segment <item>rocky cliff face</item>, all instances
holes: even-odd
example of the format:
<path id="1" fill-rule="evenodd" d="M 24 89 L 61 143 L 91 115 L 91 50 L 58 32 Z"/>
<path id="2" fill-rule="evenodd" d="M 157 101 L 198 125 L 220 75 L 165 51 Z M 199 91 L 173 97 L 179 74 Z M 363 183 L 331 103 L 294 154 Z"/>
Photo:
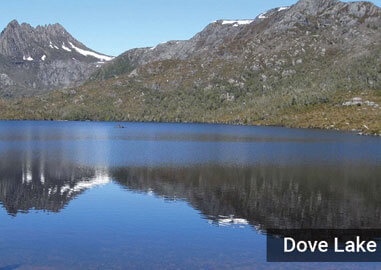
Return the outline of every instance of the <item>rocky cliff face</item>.
<path id="1" fill-rule="evenodd" d="M 24 23 L 20 25 L 17 21 L 12 21 L 2 32 L 0 36 L 0 95 L 7 96 L 31 95 L 49 90 L 75 85 L 87 79 L 89 75 L 102 65 L 103 63 L 112 59 L 111 57 L 97 53 L 93 51 L 75 39 L 59 24 L 33 27 L 28 24 Z"/>

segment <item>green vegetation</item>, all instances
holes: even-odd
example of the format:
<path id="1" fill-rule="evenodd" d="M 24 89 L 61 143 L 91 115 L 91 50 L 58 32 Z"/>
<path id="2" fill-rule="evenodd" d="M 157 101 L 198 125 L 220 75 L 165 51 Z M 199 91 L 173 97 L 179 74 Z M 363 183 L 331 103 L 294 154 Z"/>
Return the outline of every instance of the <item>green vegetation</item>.
<path id="1" fill-rule="evenodd" d="M 358 92 L 338 92 L 334 95 L 305 96 L 304 93 L 299 99 L 295 92 L 269 96 L 251 96 L 243 91 L 232 88 L 228 96 L 224 90 L 219 89 L 201 91 L 197 90 L 164 92 L 150 89 L 138 90 L 131 85 L 125 86 L 119 86 L 120 80 L 115 79 L 104 82 L 92 82 L 85 85 L 78 91 L 72 89 L 58 91 L 44 97 L 27 99 L 22 101 L 0 101 L 1 119 L 60 120 L 128 121 L 173 122 L 196 122 L 259 125 L 275 125 L 291 127 L 321 128 L 347 130 L 353 130 L 367 134 L 381 134 L 381 109 L 367 106 L 342 106 L 342 103 L 358 96 L 381 105 L 381 96 L 379 90 L 369 90 Z M 234 100 L 227 97 L 235 96 Z M 107 88 L 107 93 L 103 90 Z"/>

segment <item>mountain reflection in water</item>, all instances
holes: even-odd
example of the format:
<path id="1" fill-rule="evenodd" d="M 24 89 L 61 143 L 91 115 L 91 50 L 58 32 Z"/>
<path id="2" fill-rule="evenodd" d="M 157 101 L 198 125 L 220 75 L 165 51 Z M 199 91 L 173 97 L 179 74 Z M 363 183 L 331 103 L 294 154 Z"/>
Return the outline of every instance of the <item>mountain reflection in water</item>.
<path id="1" fill-rule="evenodd" d="M 82 166 L 44 158 L 40 155 L 30 160 L 27 155 L 8 154 L 8 159 L 0 159 L 0 200 L 2 205 L 10 215 L 15 215 L 33 210 L 41 210 L 53 212 L 59 212 L 74 199 L 88 189 L 113 182 L 130 191 L 155 195 L 168 200 L 183 200 L 187 202 L 211 223 L 222 226 L 232 225 L 237 226 L 251 225 L 258 230 L 265 230 L 269 228 L 378 228 L 381 223 L 381 185 L 379 181 L 381 166 L 348 162 L 332 164 L 296 165 L 281 165 L 266 163 L 247 166 L 212 164 L 194 164 L 190 166 L 173 165 L 114 167 L 104 168 L 100 167 Z"/>
<path id="2" fill-rule="evenodd" d="M 0 178 L 0 200 L 3 206 L 11 216 L 20 212 L 25 214 L 30 210 L 42 210 L 54 212 L 58 212 L 62 209 L 73 199 L 87 189 L 99 185 L 103 185 L 109 183 L 110 179 L 106 170 L 75 166 L 71 164 L 65 164 L 55 161 L 49 161 L 39 158 L 30 159 L 25 156 L 17 157 L 13 155 L 9 155 L 7 159 L 0 159 L 0 171 L 2 172 Z"/>

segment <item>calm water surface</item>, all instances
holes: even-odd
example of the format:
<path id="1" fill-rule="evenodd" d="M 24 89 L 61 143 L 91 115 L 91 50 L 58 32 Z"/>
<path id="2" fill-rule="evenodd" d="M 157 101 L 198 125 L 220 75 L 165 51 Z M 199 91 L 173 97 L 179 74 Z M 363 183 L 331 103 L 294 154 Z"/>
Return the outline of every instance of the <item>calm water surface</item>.
<path id="1" fill-rule="evenodd" d="M 62 122 L 0 122 L 0 269 L 193 269 L 299 269 L 305 269 L 307 264 L 285 264 L 265 263 L 266 228 L 381 228 L 381 139 L 327 131 L 286 129 L 280 128 L 190 124 L 161 124 L 123 123 L 124 129 L 116 128 L 118 123 Z M 326 264 L 308 264 L 317 269 L 352 269 L 381 268 L 381 264 Z"/>

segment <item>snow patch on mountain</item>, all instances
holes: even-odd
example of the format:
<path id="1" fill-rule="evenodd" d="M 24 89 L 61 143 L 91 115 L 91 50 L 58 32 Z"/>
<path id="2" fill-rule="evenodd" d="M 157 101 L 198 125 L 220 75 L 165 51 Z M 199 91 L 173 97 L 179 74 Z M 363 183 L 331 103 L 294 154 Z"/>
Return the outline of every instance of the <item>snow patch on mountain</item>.
<path id="1" fill-rule="evenodd" d="M 258 16 L 259 19 L 266 19 L 267 17 L 266 15 L 271 11 L 267 11 L 265 12 L 264 12 L 259 15 Z M 287 6 L 283 6 L 285 7 L 280 7 L 274 10 L 277 12 L 278 12 L 289 9 L 291 7 Z"/>
<path id="2" fill-rule="evenodd" d="M 281 11 L 289 9 L 291 7 L 286 6 L 288 7 L 282 7 L 278 8 L 278 11 Z"/>
<path id="3" fill-rule="evenodd" d="M 268 13 L 266 12 L 262 13 L 257 17 L 260 19 L 264 19 L 268 17 L 264 16 Z"/>
<path id="4" fill-rule="evenodd" d="M 72 50 L 65 46 L 65 43 L 62 44 L 62 49 L 67 50 L 65 51 L 71 52 Z"/>
<path id="5" fill-rule="evenodd" d="M 221 24 L 225 25 L 227 24 L 242 25 L 246 25 L 251 23 L 255 20 L 225 20 L 221 22 L 223 23 Z"/>
<path id="6" fill-rule="evenodd" d="M 86 50 L 76 47 L 73 43 L 69 42 L 70 46 L 79 53 L 85 56 L 91 56 L 96 58 L 102 61 L 110 61 L 115 58 L 113 57 L 103 55 L 90 51 Z"/>

